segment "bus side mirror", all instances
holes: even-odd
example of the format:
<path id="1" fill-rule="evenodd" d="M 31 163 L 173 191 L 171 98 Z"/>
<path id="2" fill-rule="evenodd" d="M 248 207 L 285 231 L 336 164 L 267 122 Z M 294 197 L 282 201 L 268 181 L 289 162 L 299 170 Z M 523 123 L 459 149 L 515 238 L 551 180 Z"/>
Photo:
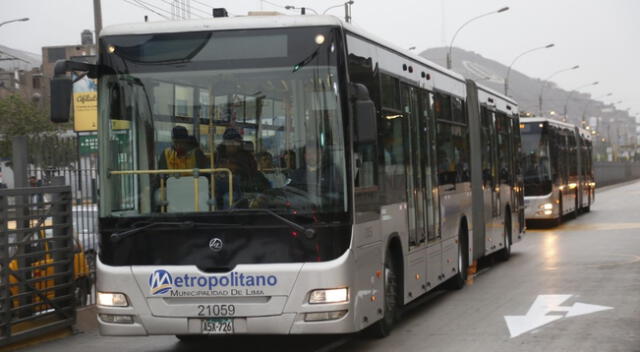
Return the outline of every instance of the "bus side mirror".
<path id="1" fill-rule="evenodd" d="M 70 114 L 72 90 L 72 79 L 64 74 L 60 76 L 56 76 L 51 80 L 50 93 L 51 98 L 50 109 L 50 120 L 54 123 L 67 123 L 70 119 Z"/>
<path id="2" fill-rule="evenodd" d="M 355 82 L 351 87 L 351 93 L 354 110 L 355 136 L 358 143 L 370 143 L 375 142 L 377 137 L 376 114 L 376 106 L 370 98 L 367 88 L 363 85 Z"/>
<path id="3" fill-rule="evenodd" d="M 50 90 L 51 103 L 50 104 L 50 120 L 55 123 L 67 123 L 70 119 L 70 114 L 72 99 L 73 80 L 65 73 L 72 71 L 77 71 L 86 72 L 88 77 L 97 78 L 97 66 L 91 63 L 68 60 L 58 60 L 54 67 L 54 77 L 51 81 Z"/>

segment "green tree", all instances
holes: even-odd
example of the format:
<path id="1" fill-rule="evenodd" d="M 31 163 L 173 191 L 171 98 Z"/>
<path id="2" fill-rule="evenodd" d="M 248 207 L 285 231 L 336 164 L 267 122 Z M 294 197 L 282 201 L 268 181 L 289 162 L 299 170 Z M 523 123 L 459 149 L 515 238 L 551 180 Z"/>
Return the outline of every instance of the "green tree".
<path id="1" fill-rule="evenodd" d="M 63 166 L 70 164 L 70 156 L 76 155 L 72 143 L 68 141 L 59 143 L 55 142 L 59 139 L 62 132 L 70 126 L 66 125 L 56 125 L 49 121 L 48 112 L 18 95 L 12 95 L 0 100 L 0 159 L 10 159 L 12 152 L 12 138 L 16 136 L 28 136 L 30 163 L 36 162 L 38 167 Z M 43 159 L 42 154 L 50 155 L 54 152 L 58 156 L 51 161 Z"/>

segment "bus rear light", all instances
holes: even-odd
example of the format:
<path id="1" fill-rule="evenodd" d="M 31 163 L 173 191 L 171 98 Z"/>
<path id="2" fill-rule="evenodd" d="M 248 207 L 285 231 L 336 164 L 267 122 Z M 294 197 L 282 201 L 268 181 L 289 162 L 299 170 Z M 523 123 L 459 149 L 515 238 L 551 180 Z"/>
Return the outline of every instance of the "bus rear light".
<path id="1" fill-rule="evenodd" d="M 315 290 L 310 293 L 309 302 L 311 304 L 320 304 L 337 303 L 348 302 L 348 288 L 339 288 L 335 289 L 325 289 Z"/>
<path id="2" fill-rule="evenodd" d="M 97 292 L 97 304 L 102 306 L 115 307 L 126 307 L 129 305 L 127 299 L 125 295 L 121 293 L 115 293 Z"/>
<path id="3" fill-rule="evenodd" d="M 306 313 L 305 316 L 304 320 L 308 322 L 314 321 L 318 321 L 335 320 L 341 318 L 346 315 L 347 311 L 348 310 L 342 310 L 338 311 L 328 312 Z"/>
<path id="4" fill-rule="evenodd" d="M 125 315 L 103 314 L 99 314 L 101 320 L 106 323 L 123 324 L 132 324 L 133 322 L 133 316 L 129 315 Z"/>

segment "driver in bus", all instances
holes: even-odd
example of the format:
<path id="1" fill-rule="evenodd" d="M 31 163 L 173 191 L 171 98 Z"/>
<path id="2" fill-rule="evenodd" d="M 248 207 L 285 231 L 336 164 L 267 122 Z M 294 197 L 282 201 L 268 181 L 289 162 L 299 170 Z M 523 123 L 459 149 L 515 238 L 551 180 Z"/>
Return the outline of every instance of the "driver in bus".
<path id="1" fill-rule="evenodd" d="M 228 127 L 223 134 L 223 142 L 217 147 L 215 157 L 215 167 L 229 169 L 233 176 L 233 184 L 234 200 L 240 200 L 245 193 L 258 193 L 270 188 L 270 183 L 258 169 L 256 161 L 251 152 L 243 148 L 243 142 L 242 137 L 238 130 L 232 127 Z M 229 196 L 228 192 L 229 184 L 226 173 L 216 173 L 216 202 L 219 209 L 223 207 L 228 202 Z"/>
<path id="2" fill-rule="evenodd" d="M 321 153 L 321 149 L 315 143 L 307 145 L 304 149 L 304 163 L 303 167 L 295 170 L 291 173 L 287 186 L 293 187 L 305 191 L 311 196 L 319 197 L 323 195 L 328 195 L 341 191 L 340 178 L 336 172 L 336 170 L 331 164 L 324 162 Z"/>

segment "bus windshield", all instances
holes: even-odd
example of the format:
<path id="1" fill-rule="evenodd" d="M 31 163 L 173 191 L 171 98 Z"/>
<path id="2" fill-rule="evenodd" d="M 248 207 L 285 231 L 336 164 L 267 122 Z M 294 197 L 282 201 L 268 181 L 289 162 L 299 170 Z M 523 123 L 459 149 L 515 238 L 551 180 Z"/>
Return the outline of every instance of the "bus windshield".
<path id="1" fill-rule="evenodd" d="M 544 123 L 527 123 L 521 124 L 522 148 L 523 153 L 522 158 L 522 166 L 524 175 L 525 191 L 525 195 L 544 195 L 551 192 L 551 183 L 552 179 L 550 157 L 548 133 Z"/>
<path id="2" fill-rule="evenodd" d="M 345 146 L 336 61 L 337 54 L 336 29 L 315 27 L 286 29 L 115 36 L 105 37 L 101 41 L 100 78 L 100 131 L 102 174 L 101 217 L 160 216 L 164 214 L 222 212 L 238 209 L 268 209 L 281 214 L 345 213 L 347 209 Z"/>

